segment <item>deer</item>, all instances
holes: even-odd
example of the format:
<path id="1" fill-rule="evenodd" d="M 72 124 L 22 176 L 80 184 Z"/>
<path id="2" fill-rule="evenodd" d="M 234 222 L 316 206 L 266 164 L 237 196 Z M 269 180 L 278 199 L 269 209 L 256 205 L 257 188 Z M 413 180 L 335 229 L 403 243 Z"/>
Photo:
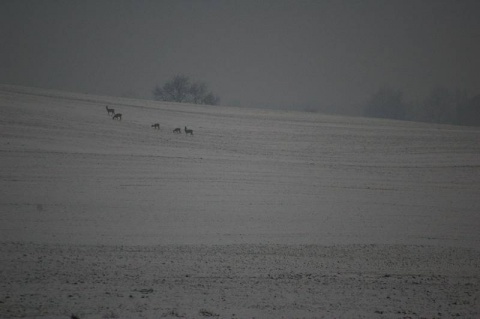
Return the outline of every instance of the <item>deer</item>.
<path id="1" fill-rule="evenodd" d="M 112 113 L 110 114 L 114 115 L 115 114 L 115 110 L 113 108 L 109 108 L 107 104 L 106 109 L 108 114 Z"/>
<path id="2" fill-rule="evenodd" d="M 188 130 L 186 126 L 185 125 L 185 130 L 184 128 L 186 135 L 191 134 L 189 135 L 193 135 L 193 130 L 189 129 Z"/>
<path id="3" fill-rule="evenodd" d="M 112 118 L 114 121 L 116 119 L 121 120 L 122 118 L 122 114 L 120 113 L 116 113 Z"/>
<path id="4" fill-rule="evenodd" d="M 156 123 L 150 126 L 153 127 L 155 129 L 160 129 L 160 124 L 158 123 Z"/>
<path id="5" fill-rule="evenodd" d="M 175 128 L 173 131 L 173 133 L 181 133 L 181 129 L 179 128 Z"/>

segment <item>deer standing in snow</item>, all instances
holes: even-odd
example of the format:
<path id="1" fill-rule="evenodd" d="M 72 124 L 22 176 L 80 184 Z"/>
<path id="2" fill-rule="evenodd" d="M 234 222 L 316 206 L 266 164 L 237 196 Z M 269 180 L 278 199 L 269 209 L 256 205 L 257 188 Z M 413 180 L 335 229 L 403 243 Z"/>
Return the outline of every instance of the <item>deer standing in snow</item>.
<path id="1" fill-rule="evenodd" d="M 115 110 L 113 108 L 109 108 L 107 104 L 106 109 L 108 114 L 112 113 L 110 114 L 114 115 L 115 114 Z"/>
<path id="2" fill-rule="evenodd" d="M 186 135 L 191 134 L 189 135 L 193 135 L 193 130 L 189 129 L 187 129 L 186 125 L 185 127 L 185 131 Z"/>

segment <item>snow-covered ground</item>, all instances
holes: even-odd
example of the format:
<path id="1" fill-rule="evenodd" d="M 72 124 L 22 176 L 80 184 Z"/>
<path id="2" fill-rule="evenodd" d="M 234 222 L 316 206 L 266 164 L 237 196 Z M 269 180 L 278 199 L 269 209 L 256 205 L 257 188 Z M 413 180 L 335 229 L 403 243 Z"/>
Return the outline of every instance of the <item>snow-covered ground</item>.
<path id="1" fill-rule="evenodd" d="M 81 318 L 121 317 L 172 318 L 176 317 L 265 318 L 452 318 L 476 318 L 480 317 L 480 129 L 371 119 L 327 116 L 320 114 L 165 103 L 95 96 L 7 86 L 0 86 L 0 256 L 0 317 L 34 316 L 66 319 L 72 312 Z M 123 114 L 121 122 L 107 116 L 106 105 Z M 184 134 L 183 127 L 193 128 L 193 136 Z M 182 127 L 182 134 L 172 133 L 175 127 Z M 158 122 L 160 131 L 150 126 Z"/>

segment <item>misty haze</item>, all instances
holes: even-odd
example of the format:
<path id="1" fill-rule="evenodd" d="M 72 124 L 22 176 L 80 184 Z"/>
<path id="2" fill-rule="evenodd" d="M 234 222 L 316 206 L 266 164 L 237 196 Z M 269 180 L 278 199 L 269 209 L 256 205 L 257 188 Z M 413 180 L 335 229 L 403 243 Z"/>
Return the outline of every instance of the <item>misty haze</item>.
<path id="1" fill-rule="evenodd" d="M 0 74 L 0 318 L 318 318 L 475 318 L 480 316 L 480 126 L 480 1 L 186 1 L 7 1 L 0 2 L 1 31 Z"/>
<path id="2" fill-rule="evenodd" d="M 0 83 L 58 89 L 75 92 L 152 99 L 152 90 L 179 73 L 204 82 L 221 98 L 222 105 L 251 107 L 293 109 L 364 116 L 366 104 L 379 89 L 386 87 L 402 92 L 405 103 L 421 107 L 432 90 L 440 87 L 454 92 L 461 91 L 470 99 L 480 94 L 480 18 L 480 2 L 474 1 L 392 1 L 387 4 L 382 1 L 229 1 L 59 1 L 3 1 L 0 5 L 2 41 Z"/>

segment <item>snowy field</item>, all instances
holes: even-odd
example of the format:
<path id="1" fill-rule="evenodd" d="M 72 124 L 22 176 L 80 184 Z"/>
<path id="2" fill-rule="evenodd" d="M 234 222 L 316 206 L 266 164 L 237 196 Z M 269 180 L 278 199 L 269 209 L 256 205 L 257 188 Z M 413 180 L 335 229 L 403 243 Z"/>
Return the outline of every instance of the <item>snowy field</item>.
<path id="1" fill-rule="evenodd" d="M 81 318 L 389 318 L 480 318 L 480 128 L 475 128 L 331 116 L 309 113 L 163 103 L 5 86 L 0 86 L 0 259 L 0 317 L 69 318 L 72 313 Z M 119 122 L 107 114 L 106 105 L 124 115 Z M 192 136 L 183 133 L 184 126 L 194 130 Z M 175 127 L 183 128 L 181 134 L 172 133 Z M 159 131 L 150 126 L 159 122 Z"/>

